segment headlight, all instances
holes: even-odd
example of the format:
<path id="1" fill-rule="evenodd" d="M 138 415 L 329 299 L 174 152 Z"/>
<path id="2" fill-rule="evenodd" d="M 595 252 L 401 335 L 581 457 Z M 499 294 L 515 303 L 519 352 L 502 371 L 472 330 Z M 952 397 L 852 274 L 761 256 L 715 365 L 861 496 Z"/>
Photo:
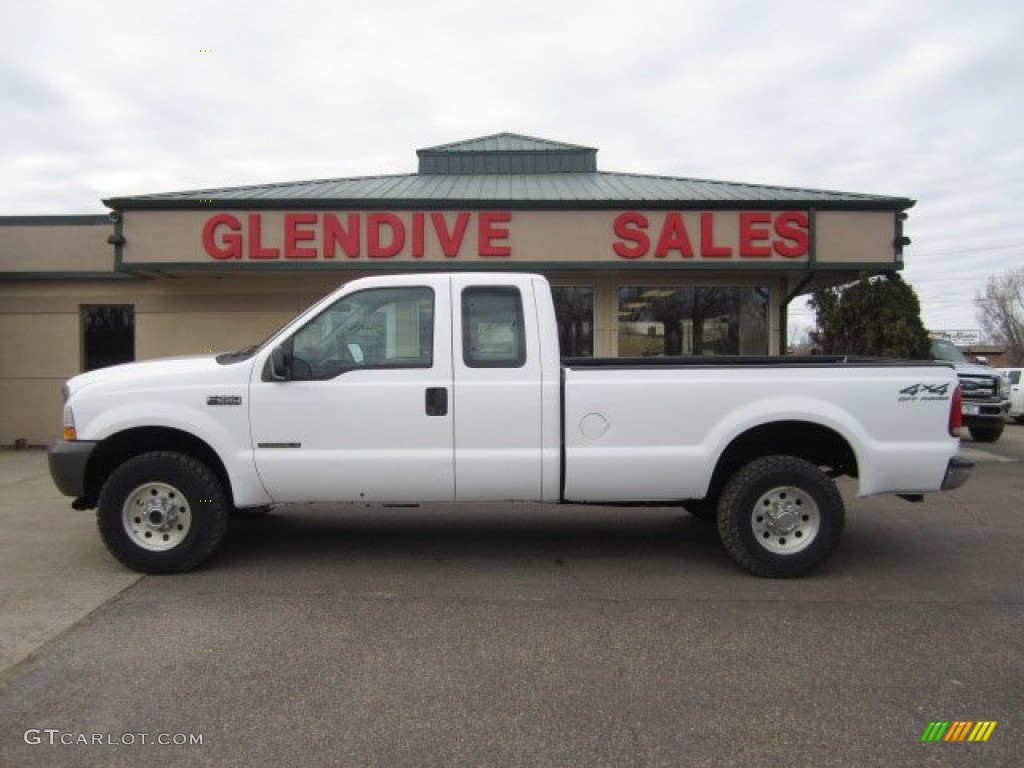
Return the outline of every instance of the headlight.
<path id="1" fill-rule="evenodd" d="M 63 411 L 62 426 L 63 424 L 62 436 L 65 441 L 75 441 L 77 436 L 73 411 L 70 405 L 65 404 Z"/>
<path id="2" fill-rule="evenodd" d="M 998 376 L 999 388 L 998 386 L 1000 399 L 1008 399 L 1010 392 L 1010 383 L 1008 378 L 1004 376 Z"/>

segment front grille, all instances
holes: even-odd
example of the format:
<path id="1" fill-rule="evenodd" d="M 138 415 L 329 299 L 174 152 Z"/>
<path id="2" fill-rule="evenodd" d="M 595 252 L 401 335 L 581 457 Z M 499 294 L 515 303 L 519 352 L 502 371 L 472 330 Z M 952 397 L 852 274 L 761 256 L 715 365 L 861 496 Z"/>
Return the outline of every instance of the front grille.
<path id="1" fill-rule="evenodd" d="M 962 395 L 965 400 L 980 400 L 991 399 L 995 397 L 998 391 L 998 380 L 994 377 L 986 376 L 964 375 L 960 375 L 959 379 Z"/>

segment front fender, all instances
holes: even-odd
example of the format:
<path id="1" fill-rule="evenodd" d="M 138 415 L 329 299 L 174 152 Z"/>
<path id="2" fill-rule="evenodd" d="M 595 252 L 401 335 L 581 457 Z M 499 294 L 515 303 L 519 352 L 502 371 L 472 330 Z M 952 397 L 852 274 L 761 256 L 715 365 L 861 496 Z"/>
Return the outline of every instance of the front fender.
<path id="1" fill-rule="evenodd" d="M 100 442 L 128 430 L 144 428 L 164 428 L 186 433 L 205 443 L 220 459 L 228 476 L 232 498 L 236 506 L 254 506 L 272 502 L 256 473 L 250 440 L 247 410 L 244 406 L 209 406 L 197 407 L 193 404 L 171 403 L 154 399 L 133 400 L 96 409 L 91 417 L 79 423 L 79 440 Z"/>

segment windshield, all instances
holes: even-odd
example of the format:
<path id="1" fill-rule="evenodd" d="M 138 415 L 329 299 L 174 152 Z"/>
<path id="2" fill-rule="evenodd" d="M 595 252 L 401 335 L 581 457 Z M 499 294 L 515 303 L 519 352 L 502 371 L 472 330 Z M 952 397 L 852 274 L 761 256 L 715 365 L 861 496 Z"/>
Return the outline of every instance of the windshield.
<path id="1" fill-rule="evenodd" d="M 932 357 L 937 360 L 942 360 L 957 363 L 967 363 L 969 362 L 956 346 L 947 340 L 939 339 L 935 339 L 931 341 Z"/>

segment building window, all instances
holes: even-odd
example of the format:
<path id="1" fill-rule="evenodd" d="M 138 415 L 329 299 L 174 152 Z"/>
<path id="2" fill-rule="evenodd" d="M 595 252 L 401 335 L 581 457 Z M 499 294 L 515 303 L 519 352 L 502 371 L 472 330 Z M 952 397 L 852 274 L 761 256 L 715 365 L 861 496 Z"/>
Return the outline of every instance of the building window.
<path id="1" fill-rule="evenodd" d="M 705 287 L 653 286 L 652 287 L 619 287 L 618 336 L 618 353 L 620 357 L 638 357 L 684 355 L 747 355 L 768 354 L 768 290 L 764 287 Z"/>
<path id="2" fill-rule="evenodd" d="M 135 361 L 135 330 L 133 306 L 108 305 L 106 306 L 82 306 L 80 310 L 82 333 L 83 370 L 88 371 L 113 365 Z"/>
<path id="3" fill-rule="evenodd" d="M 581 357 L 594 357 L 594 289 L 590 287 L 573 287 L 553 286 L 551 290 L 555 307 L 561 358 Z"/>

